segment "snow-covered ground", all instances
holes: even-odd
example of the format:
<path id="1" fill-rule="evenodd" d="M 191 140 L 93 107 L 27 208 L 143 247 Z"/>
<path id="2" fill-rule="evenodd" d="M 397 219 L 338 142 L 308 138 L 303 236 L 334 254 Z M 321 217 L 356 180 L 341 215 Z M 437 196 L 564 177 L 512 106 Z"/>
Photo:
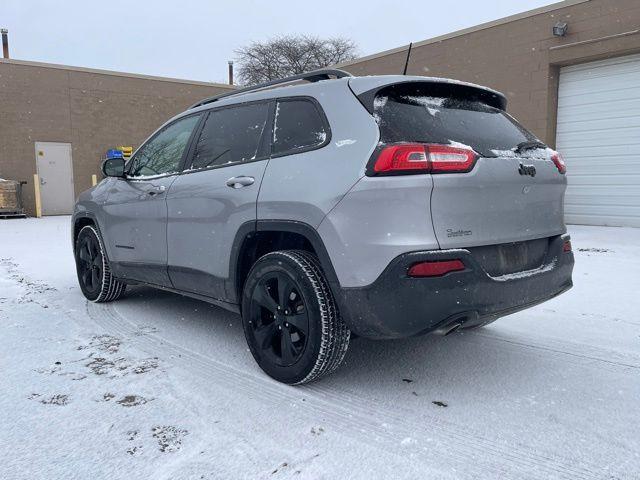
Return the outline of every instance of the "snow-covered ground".
<path id="1" fill-rule="evenodd" d="M 207 304 L 147 288 L 132 289 L 120 302 L 98 305 L 87 303 L 77 287 L 69 237 L 69 217 L 0 221 L 0 479 L 22 479 L 360 479 L 639 479 L 640 471 L 640 229 L 570 227 L 576 259 L 573 291 L 537 307 L 502 319 L 479 332 L 384 342 L 355 339 L 340 371 L 308 387 L 290 387 L 274 382 L 259 371 L 246 347 L 239 317 Z"/>

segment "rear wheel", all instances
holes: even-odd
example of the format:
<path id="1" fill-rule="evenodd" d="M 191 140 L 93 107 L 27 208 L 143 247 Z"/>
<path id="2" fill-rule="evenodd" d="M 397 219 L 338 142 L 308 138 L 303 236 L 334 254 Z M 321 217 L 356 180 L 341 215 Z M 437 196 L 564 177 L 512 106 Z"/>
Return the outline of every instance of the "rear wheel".
<path id="1" fill-rule="evenodd" d="M 315 256 L 303 251 L 281 251 L 266 254 L 256 262 L 249 273 L 243 292 L 242 306 L 244 330 L 248 345 L 258 365 L 269 375 L 279 381 L 289 384 L 303 384 L 317 379 L 334 371 L 342 361 L 349 345 L 350 331 L 340 317 L 330 290 Z"/>
<path id="2" fill-rule="evenodd" d="M 76 240 L 75 253 L 78 280 L 82 291 L 85 297 L 92 302 L 106 302 L 116 300 L 122 296 L 126 288 L 125 284 L 115 279 L 111 274 L 110 268 L 104 252 L 102 241 L 95 227 L 88 224 L 81 229 Z"/>

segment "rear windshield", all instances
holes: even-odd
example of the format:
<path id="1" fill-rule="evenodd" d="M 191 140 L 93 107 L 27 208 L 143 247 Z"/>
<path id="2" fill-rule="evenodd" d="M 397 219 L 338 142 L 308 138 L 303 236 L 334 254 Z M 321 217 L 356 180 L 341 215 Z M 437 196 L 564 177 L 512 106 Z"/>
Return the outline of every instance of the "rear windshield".
<path id="1" fill-rule="evenodd" d="M 521 142 L 535 141 L 536 137 L 525 129 L 514 119 L 502 110 L 495 108 L 475 99 L 434 96 L 419 94 L 413 95 L 402 92 L 382 90 L 375 98 L 373 113 L 380 129 L 381 141 L 385 143 L 400 142 L 423 142 L 443 144 L 463 144 L 471 147 L 482 156 L 491 157 L 503 155 L 508 151 L 513 152 Z"/>

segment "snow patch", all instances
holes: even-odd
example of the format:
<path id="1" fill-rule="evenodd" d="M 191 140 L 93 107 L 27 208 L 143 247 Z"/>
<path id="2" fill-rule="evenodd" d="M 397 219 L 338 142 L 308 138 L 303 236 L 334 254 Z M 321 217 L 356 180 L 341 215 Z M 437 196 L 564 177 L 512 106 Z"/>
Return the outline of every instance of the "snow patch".
<path id="1" fill-rule="evenodd" d="M 554 258 L 550 263 L 537 268 L 503 275 L 494 277 L 490 277 L 494 280 L 503 282 L 518 279 L 526 278 L 553 270 L 556 267 L 558 259 Z"/>
<path id="2" fill-rule="evenodd" d="M 464 149 L 472 150 L 474 149 L 470 146 L 463 143 L 458 142 L 450 139 L 448 139 L 449 145 L 453 147 Z"/>
<path id="3" fill-rule="evenodd" d="M 335 144 L 338 148 L 349 145 L 355 144 L 357 141 L 353 139 L 343 139 L 345 140 L 340 140 L 335 142 Z"/>
<path id="4" fill-rule="evenodd" d="M 516 147 L 508 150 L 492 149 L 491 152 L 498 157 L 511 158 L 527 158 L 546 159 L 550 159 L 551 154 L 552 150 L 548 148 L 541 148 L 529 149 L 522 152 L 516 152 Z"/>
<path id="5" fill-rule="evenodd" d="M 433 116 L 440 112 L 439 107 L 443 107 L 442 106 L 447 98 L 441 97 L 417 96 L 403 96 L 402 99 L 420 105 L 424 106 L 427 110 L 429 114 Z"/>

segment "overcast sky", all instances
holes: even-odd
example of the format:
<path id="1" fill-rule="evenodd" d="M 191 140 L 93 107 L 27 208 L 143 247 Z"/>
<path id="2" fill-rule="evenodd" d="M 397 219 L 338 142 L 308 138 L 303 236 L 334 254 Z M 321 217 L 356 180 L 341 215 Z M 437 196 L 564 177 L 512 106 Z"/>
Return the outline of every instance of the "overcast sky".
<path id="1" fill-rule="evenodd" d="M 542 0 L 373 0 L 353 2 L 332 0 L 316 1 L 189 0 L 167 1 L 132 0 L 39 1 L 21 0 L 0 0 L 0 27 L 9 29 L 11 58 L 199 80 L 226 82 L 227 61 L 234 58 L 234 50 L 252 41 L 261 41 L 280 34 L 310 34 L 323 37 L 340 36 L 350 37 L 359 46 L 359 55 L 367 55 L 436 36 L 555 2 Z"/>

